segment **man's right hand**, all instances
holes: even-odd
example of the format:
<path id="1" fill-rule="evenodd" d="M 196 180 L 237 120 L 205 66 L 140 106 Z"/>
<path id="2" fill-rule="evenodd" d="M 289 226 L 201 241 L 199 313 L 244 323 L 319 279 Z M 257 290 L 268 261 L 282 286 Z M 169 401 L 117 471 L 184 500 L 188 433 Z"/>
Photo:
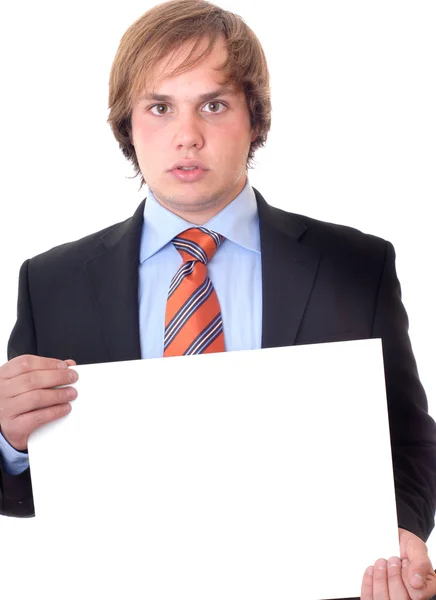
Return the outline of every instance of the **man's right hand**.
<path id="1" fill-rule="evenodd" d="M 77 372 L 67 367 L 76 365 L 75 360 L 68 360 L 64 361 L 30 355 L 23 355 L 12 359 L 0 367 L 0 431 L 11 446 L 18 450 L 27 451 L 28 436 L 41 425 L 48 423 L 68 414 L 71 409 L 69 402 L 75 399 L 78 392 L 70 385 L 79 379 Z M 69 387 L 52 389 L 64 385 Z"/>

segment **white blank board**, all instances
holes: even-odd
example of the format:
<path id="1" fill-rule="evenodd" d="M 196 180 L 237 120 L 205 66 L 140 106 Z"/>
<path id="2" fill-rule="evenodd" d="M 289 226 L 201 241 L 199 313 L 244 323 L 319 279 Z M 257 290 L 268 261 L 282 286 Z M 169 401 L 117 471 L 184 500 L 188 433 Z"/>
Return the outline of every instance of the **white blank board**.
<path id="1" fill-rule="evenodd" d="M 378 558 L 398 555 L 398 536 L 381 343 L 379 339 L 262 350 L 79 366 L 78 396 L 68 417 L 38 430 L 31 438 L 29 448 L 36 517 L 22 522 L 10 518 L 1 540 L 11 552 L 2 559 L 2 591 L 18 572 L 26 574 L 13 598 L 123 598 L 155 600 L 256 600 L 297 598 L 311 600 L 359 596 L 363 571 Z M 28 551 L 20 553 L 20 567 L 13 558 L 14 544 L 19 552 L 24 543 Z"/>

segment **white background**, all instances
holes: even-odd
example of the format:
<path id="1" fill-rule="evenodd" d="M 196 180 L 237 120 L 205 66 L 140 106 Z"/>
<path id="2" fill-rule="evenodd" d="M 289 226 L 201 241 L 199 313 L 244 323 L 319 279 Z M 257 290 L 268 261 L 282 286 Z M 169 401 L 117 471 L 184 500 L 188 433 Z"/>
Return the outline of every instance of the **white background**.
<path id="1" fill-rule="evenodd" d="M 257 34 L 264 47 L 270 67 L 272 83 L 273 123 L 266 149 L 258 152 L 256 169 L 250 172 L 250 180 L 273 205 L 317 218 L 350 225 L 391 240 L 397 250 L 397 267 L 410 320 L 410 333 L 421 377 L 429 397 L 431 414 L 436 415 L 436 380 L 431 347 L 436 331 L 433 290 L 434 257 L 431 215 L 436 189 L 435 167 L 436 151 L 436 5 L 431 1 L 342 0 L 289 2 L 234 0 L 219 4 L 242 15 Z M 18 271 L 23 260 L 62 242 L 73 240 L 130 216 L 142 198 L 138 181 L 126 179 L 132 174 L 107 125 L 107 76 L 120 39 L 126 28 L 153 4 L 146 1 L 129 0 L 123 3 L 83 2 L 65 4 L 44 0 L 34 4 L 28 0 L 2 8 L 0 31 L 1 91 L 0 264 L 1 273 L 0 362 L 6 361 L 6 343 L 15 318 Z M 436 536 L 430 538 L 431 555 L 436 558 Z"/>

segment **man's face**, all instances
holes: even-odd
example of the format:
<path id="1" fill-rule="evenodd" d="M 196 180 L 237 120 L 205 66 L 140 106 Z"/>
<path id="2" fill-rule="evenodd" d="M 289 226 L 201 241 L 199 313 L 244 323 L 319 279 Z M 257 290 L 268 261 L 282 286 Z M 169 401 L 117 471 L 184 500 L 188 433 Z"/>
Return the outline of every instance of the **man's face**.
<path id="1" fill-rule="evenodd" d="M 179 65 L 192 45 L 185 45 L 168 65 L 164 72 L 159 71 L 166 65 L 158 63 L 152 72 L 149 87 L 142 92 L 132 111 L 132 140 L 143 176 L 158 201 L 168 209 L 189 221 L 199 224 L 204 223 L 230 203 L 242 190 L 246 182 L 246 163 L 250 145 L 257 135 L 251 131 L 249 114 L 244 93 L 233 87 L 223 88 L 221 84 L 223 73 L 214 69 L 226 61 L 227 51 L 223 39 L 219 38 L 209 56 L 188 71 L 172 77 L 165 75 Z M 181 165 L 198 167 L 193 170 L 177 169 Z"/>

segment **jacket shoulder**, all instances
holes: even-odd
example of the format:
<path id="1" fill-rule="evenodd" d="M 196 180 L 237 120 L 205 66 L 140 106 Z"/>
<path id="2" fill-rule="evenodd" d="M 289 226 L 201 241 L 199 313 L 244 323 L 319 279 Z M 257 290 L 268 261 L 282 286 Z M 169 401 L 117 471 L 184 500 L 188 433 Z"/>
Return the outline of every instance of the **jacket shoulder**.
<path id="1" fill-rule="evenodd" d="M 268 222 L 283 233 L 299 241 L 304 245 L 311 246 L 319 250 L 329 250 L 350 248 L 358 250 L 372 249 L 384 252 L 389 242 L 381 237 L 362 231 L 354 227 L 321 220 L 309 216 L 287 211 L 268 204 L 259 192 L 255 190 L 257 199 L 260 219 Z"/>
<path id="2" fill-rule="evenodd" d="M 61 264 L 64 266 L 77 264 L 93 258 L 113 246 L 127 234 L 139 233 L 142 226 L 142 218 L 144 202 L 142 202 L 133 216 L 76 240 L 65 243 L 54 247 L 30 259 L 30 265 L 34 268 L 55 266 Z"/>
<path id="3" fill-rule="evenodd" d="M 385 248 L 387 240 L 375 235 L 360 230 L 354 227 L 315 219 L 304 215 L 296 215 L 294 216 L 306 226 L 305 239 L 306 243 L 318 240 L 320 244 L 327 244 L 334 243 L 350 245 L 358 247 L 366 247 Z"/>

